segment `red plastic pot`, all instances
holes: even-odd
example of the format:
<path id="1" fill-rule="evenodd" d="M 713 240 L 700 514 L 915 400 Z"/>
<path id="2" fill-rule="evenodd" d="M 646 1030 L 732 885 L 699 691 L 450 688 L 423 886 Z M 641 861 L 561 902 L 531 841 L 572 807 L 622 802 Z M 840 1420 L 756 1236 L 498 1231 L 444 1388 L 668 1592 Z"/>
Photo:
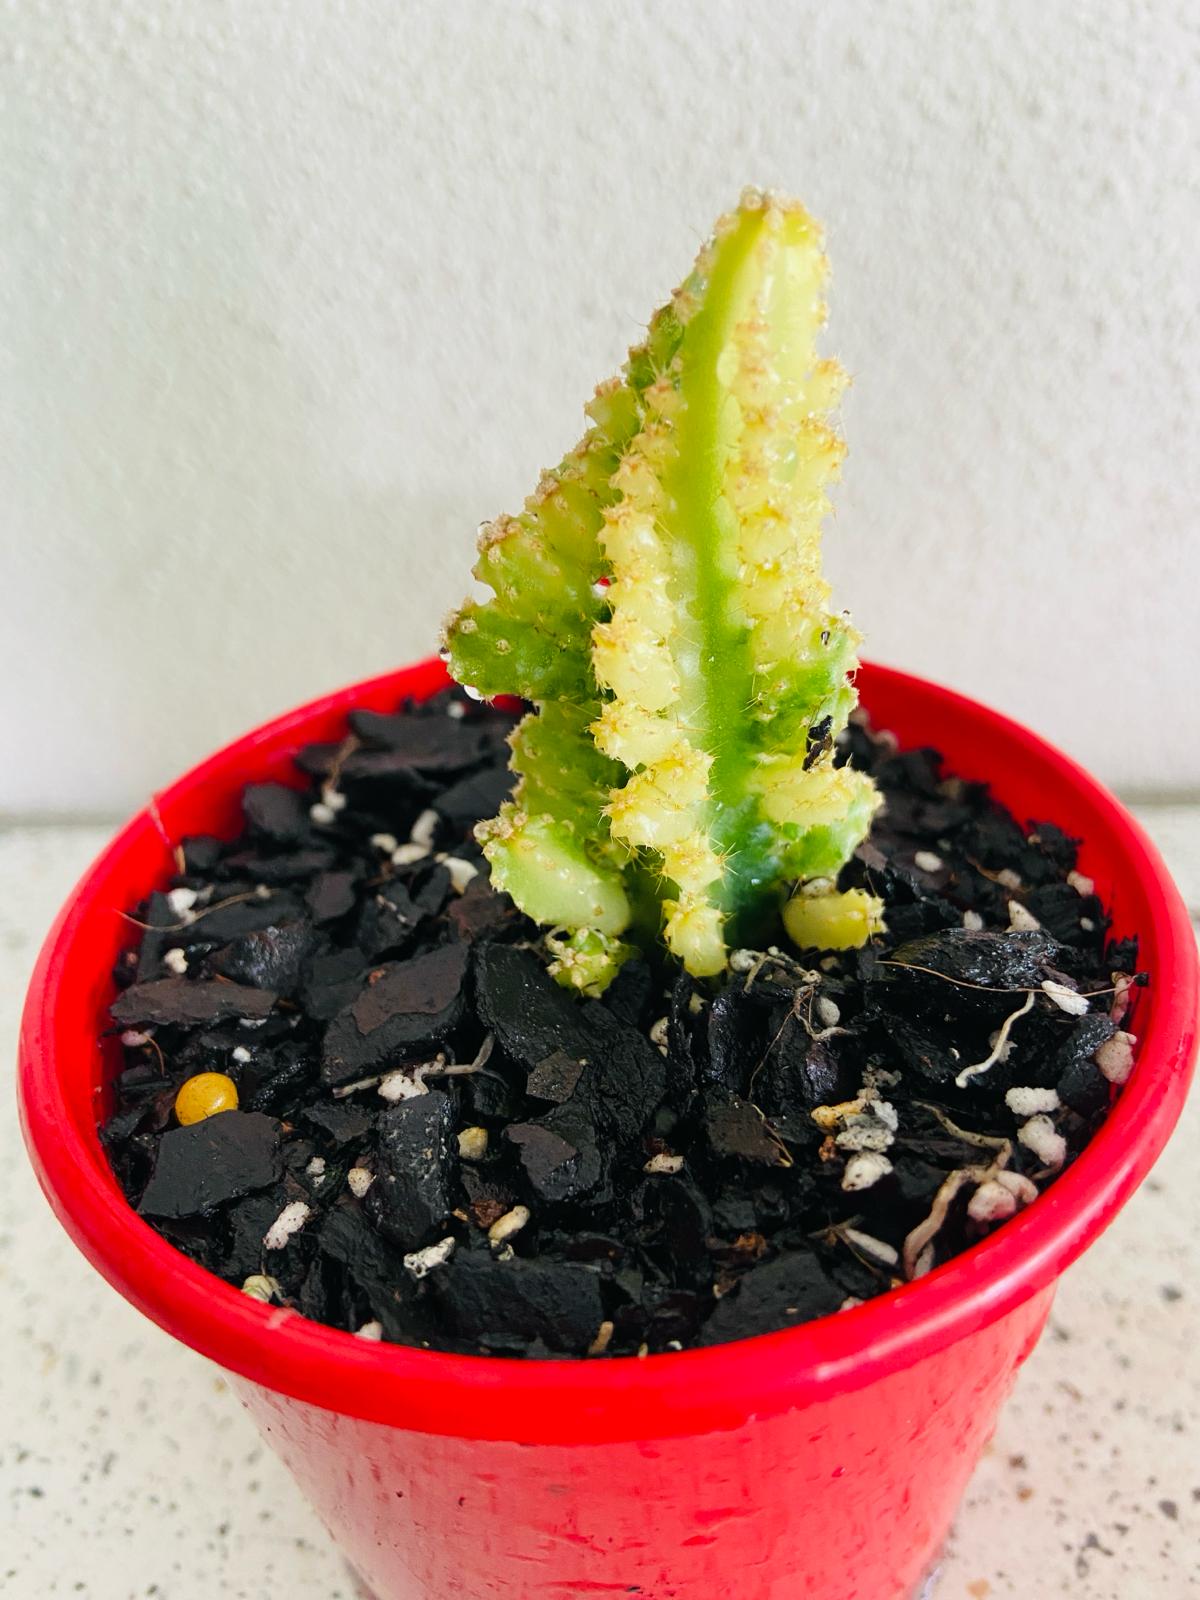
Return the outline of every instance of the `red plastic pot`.
<path id="1" fill-rule="evenodd" d="M 172 871 L 172 846 L 187 833 L 234 831 L 245 781 L 293 778 L 290 755 L 301 742 L 338 737 L 351 706 L 392 707 L 402 695 L 426 696 L 445 681 L 440 665 L 429 662 L 333 694 L 260 729 L 195 768 L 130 822 L 90 869 L 54 924 L 35 970 L 21 1031 L 21 1107 L 29 1150 L 49 1202 L 80 1249 L 120 1292 L 166 1330 L 220 1364 L 363 1580 L 380 1600 L 572 1600 L 602 1594 L 706 1600 L 719 1590 L 734 1600 L 902 1600 L 929 1567 L 1017 1370 L 1043 1329 L 1057 1278 L 1113 1217 L 1158 1156 L 1184 1103 L 1197 1035 L 1197 954 L 1188 916 L 1158 853 L 1136 821 L 1077 765 L 1013 722 L 940 687 L 879 666 L 862 669 L 862 696 L 877 725 L 893 729 L 904 744 L 935 743 L 956 773 L 987 779 L 1017 816 L 1054 821 L 1084 840 L 1080 864 L 1112 909 L 1117 933 L 1137 932 L 1151 984 L 1138 1003 L 1138 1064 L 1108 1119 L 1084 1154 L 1036 1204 L 969 1252 L 901 1291 L 812 1325 L 717 1348 L 634 1360 L 518 1363 L 370 1344 L 250 1300 L 179 1255 L 128 1208 L 96 1138 L 115 1055 L 96 1041 L 113 991 L 109 971 L 130 930 L 118 913 Z"/>

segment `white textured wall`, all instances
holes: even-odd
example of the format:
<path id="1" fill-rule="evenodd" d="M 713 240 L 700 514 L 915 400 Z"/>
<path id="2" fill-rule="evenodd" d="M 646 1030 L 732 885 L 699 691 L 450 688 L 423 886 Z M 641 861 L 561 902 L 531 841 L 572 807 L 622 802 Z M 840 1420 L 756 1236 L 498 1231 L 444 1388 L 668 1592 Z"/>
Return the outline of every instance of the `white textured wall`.
<path id="1" fill-rule="evenodd" d="M 1147 789 L 1200 784 L 1197 236 L 1198 16 L 1193 0 L 988 3 L 399 3 L 393 0 L 11 0 L 0 25 L 5 78 L 4 432 L 0 807 L 88 811 L 127 806 L 227 736 L 301 698 L 429 650 L 441 612 L 463 592 L 475 524 L 518 500 L 580 430 L 582 402 L 687 266 L 703 230 L 748 180 L 796 191 L 827 224 L 835 274 L 830 345 L 857 376 L 845 422 L 852 447 L 829 562 L 876 655 L 949 680 L 1032 721 L 1115 782 Z"/>

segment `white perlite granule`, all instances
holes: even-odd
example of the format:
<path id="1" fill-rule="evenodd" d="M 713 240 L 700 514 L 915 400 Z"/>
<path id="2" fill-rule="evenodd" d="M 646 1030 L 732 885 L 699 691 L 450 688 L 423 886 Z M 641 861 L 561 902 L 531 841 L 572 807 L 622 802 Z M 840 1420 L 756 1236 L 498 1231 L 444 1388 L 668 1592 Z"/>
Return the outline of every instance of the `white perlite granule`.
<path id="1" fill-rule="evenodd" d="M 1134 1051 L 1137 1041 L 1135 1034 L 1119 1030 L 1094 1052 L 1093 1059 L 1101 1072 L 1108 1081 L 1117 1085 L 1125 1084 L 1131 1072 L 1134 1061 Z"/>
<path id="2" fill-rule="evenodd" d="M 900 1260 L 897 1250 L 887 1242 L 853 1228 L 847 1227 L 840 1230 L 846 1242 L 856 1248 L 862 1253 L 869 1256 L 885 1265 L 896 1266 Z"/>
<path id="3" fill-rule="evenodd" d="M 1087 996 L 1061 983 L 1048 979 L 1042 981 L 1041 988 L 1050 1000 L 1061 1010 L 1069 1015 L 1078 1017 L 1087 1014 L 1089 1004 Z"/>
<path id="4" fill-rule="evenodd" d="M 968 1214 L 976 1223 L 994 1223 L 1006 1220 L 1014 1214 L 1018 1207 L 1017 1198 L 1009 1188 L 994 1180 L 987 1180 L 976 1189 L 968 1203 Z"/>
<path id="5" fill-rule="evenodd" d="M 588 1348 L 587 1355 L 592 1356 L 600 1356 L 606 1351 L 613 1336 L 615 1325 L 611 1320 L 603 1320 L 600 1324 L 595 1337 Z"/>
<path id="6" fill-rule="evenodd" d="M 1052 1088 L 1026 1087 L 1013 1087 L 1006 1093 L 1005 1100 L 1008 1107 L 1016 1116 L 1026 1119 L 1041 1113 L 1049 1113 L 1060 1109 L 1061 1103 L 1058 1093 Z"/>
<path id="7" fill-rule="evenodd" d="M 382 1324 L 377 1320 L 372 1320 L 365 1323 L 355 1331 L 354 1336 L 367 1341 L 382 1341 L 383 1331 Z"/>
<path id="8" fill-rule="evenodd" d="M 528 1207 L 518 1204 L 495 1221 L 488 1230 L 488 1241 L 494 1245 L 502 1244 L 522 1230 L 530 1222 L 531 1213 Z"/>
<path id="9" fill-rule="evenodd" d="M 359 1199 L 364 1198 L 375 1179 L 375 1174 L 368 1168 L 357 1166 L 351 1168 L 347 1174 L 347 1184 L 354 1196 Z"/>
<path id="10" fill-rule="evenodd" d="M 683 1169 L 684 1159 L 682 1155 L 663 1152 L 653 1156 L 644 1164 L 643 1171 L 649 1174 L 673 1175 Z"/>
<path id="11" fill-rule="evenodd" d="M 830 998 L 820 995 L 815 1002 L 815 1008 L 818 1019 L 825 1028 L 832 1028 L 839 1023 L 841 1014 L 838 1005 Z"/>
<path id="12" fill-rule="evenodd" d="M 1008 907 L 1010 920 L 1009 925 L 1009 931 L 1019 932 L 1024 931 L 1036 931 L 1040 929 L 1041 925 L 1035 916 L 1022 904 L 1015 900 L 1009 900 Z"/>
<path id="13" fill-rule="evenodd" d="M 941 857 L 928 850 L 919 850 L 914 855 L 913 859 L 914 865 L 923 872 L 931 874 L 939 872 L 944 864 Z"/>
<path id="14" fill-rule="evenodd" d="M 163 964 L 173 975 L 182 976 L 187 972 L 188 968 L 187 958 L 183 950 L 179 948 L 171 948 L 162 956 Z"/>
<path id="15" fill-rule="evenodd" d="M 253 1274 L 245 1279 L 241 1287 L 241 1292 L 251 1298 L 266 1303 L 280 1294 L 281 1289 L 277 1280 L 270 1276 L 262 1274 Z"/>
<path id="16" fill-rule="evenodd" d="M 1073 870 L 1068 874 L 1067 883 L 1082 897 L 1093 895 L 1095 887 L 1094 880 L 1088 876 Z"/>
<path id="17" fill-rule="evenodd" d="M 975 932 L 980 931 L 984 928 L 984 919 L 977 911 L 968 910 L 963 913 L 962 920 L 963 930 Z"/>
<path id="18" fill-rule="evenodd" d="M 294 1201 L 285 1206 L 263 1237 L 264 1248 L 271 1250 L 282 1249 L 291 1237 L 302 1229 L 312 1214 L 310 1207 L 304 1201 Z"/>
<path id="19" fill-rule="evenodd" d="M 439 813 L 431 808 L 426 808 L 420 814 L 410 830 L 410 840 L 412 844 L 421 846 L 427 854 L 432 848 L 439 821 Z"/>
<path id="20" fill-rule="evenodd" d="M 1008 1170 L 1002 1170 L 995 1174 L 994 1181 L 1002 1186 L 1015 1196 L 1019 1205 L 1028 1205 L 1038 1198 L 1038 1190 L 1035 1184 L 1022 1174 Z"/>
<path id="21" fill-rule="evenodd" d="M 459 1156 L 463 1161 L 477 1162 L 483 1160 L 486 1155 L 488 1147 L 488 1130 L 481 1126 L 470 1126 L 459 1131 L 457 1138 Z"/>
<path id="22" fill-rule="evenodd" d="M 385 1076 L 379 1083 L 377 1092 L 385 1101 L 394 1102 L 420 1097 L 429 1092 L 423 1080 L 414 1072 L 404 1069 L 400 1069 Z"/>
<path id="23" fill-rule="evenodd" d="M 1062 1166 L 1066 1158 L 1067 1150 L 1066 1140 L 1057 1131 L 1048 1115 L 1035 1115 L 1018 1130 L 1018 1141 L 1047 1167 L 1057 1168 Z"/>
<path id="24" fill-rule="evenodd" d="M 456 1247 L 456 1242 L 453 1236 L 446 1236 L 441 1240 L 422 1249 L 405 1255 L 403 1259 L 403 1266 L 417 1279 L 424 1278 L 429 1272 L 449 1261 Z"/>
<path id="25" fill-rule="evenodd" d="M 473 879 L 478 875 L 479 869 L 475 863 L 453 855 L 443 855 L 437 858 L 450 874 L 451 886 L 454 892 L 462 894 Z"/>
<path id="26" fill-rule="evenodd" d="M 845 1116 L 843 1128 L 835 1135 L 835 1142 L 840 1150 L 864 1153 L 882 1153 L 891 1145 L 898 1127 L 898 1115 L 893 1105 L 886 1101 L 865 1097 L 860 1107 Z"/>
<path id="27" fill-rule="evenodd" d="M 868 1189 L 893 1171 L 892 1163 L 885 1154 L 875 1151 L 867 1151 L 852 1155 L 846 1165 L 841 1184 L 842 1190 L 852 1192 Z"/>

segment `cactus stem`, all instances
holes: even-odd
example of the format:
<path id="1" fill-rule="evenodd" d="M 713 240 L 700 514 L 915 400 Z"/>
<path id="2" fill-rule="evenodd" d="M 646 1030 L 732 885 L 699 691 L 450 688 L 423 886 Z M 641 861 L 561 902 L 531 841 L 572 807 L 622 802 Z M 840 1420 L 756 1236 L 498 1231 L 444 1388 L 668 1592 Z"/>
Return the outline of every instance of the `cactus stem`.
<path id="1" fill-rule="evenodd" d="M 559 978 L 608 969 L 591 933 L 610 941 L 657 903 L 668 947 L 698 976 L 722 970 L 727 937 L 740 942 L 778 916 L 787 883 L 835 874 L 868 827 L 878 796 L 865 776 L 833 767 L 833 741 L 853 707 L 856 634 L 845 616 L 832 614 L 820 563 L 820 527 L 845 448 L 830 418 L 846 381 L 839 367 L 816 353 L 826 271 L 819 230 L 800 206 L 747 190 L 738 209 L 721 219 L 691 272 L 630 355 L 623 379 L 600 384 L 586 410 L 594 425 L 554 472 L 544 475 L 519 516 L 499 518 L 481 531 L 477 576 L 494 589 L 493 601 L 467 604 L 449 626 L 447 643 L 455 675 L 489 693 L 518 692 L 539 705 L 512 741 L 520 781 L 512 803 L 481 834 L 496 882 L 532 915 L 579 935 L 579 947 L 556 936 Z M 790 914 L 797 928 L 870 936 L 873 913 L 855 900 Z"/>

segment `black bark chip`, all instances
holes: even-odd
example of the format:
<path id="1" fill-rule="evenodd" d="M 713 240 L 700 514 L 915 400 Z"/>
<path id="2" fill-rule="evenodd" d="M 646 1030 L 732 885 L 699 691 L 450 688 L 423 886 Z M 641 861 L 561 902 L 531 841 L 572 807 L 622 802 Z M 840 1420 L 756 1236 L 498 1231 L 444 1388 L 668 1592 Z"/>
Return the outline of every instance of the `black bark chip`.
<path id="1" fill-rule="evenodd" d="M 1016 932 L 954 928 L 911 940 L 891 951 L 883 971 L 888 981 L 879 986 L 880 997 L 889 1007 L 907 1010 L 914 1019 L 949 1015 L 962 1019 L 976 1017 L 995 1026 L 1023 999 L 1022 991 L 1039 987 L 1048 970 L 1057 966 L 1063 954 L 1062 945 L 1040 930 Z"/>
<path id="2" fill-rule="evenodd" d="M 786 1165 L 788 1159 L 778 1139 L 772 1135 L 762 1112 L 754 1105 L 735 1097 L 728 1101 L 710 1104 L 705 1117 L 705 1125 L 710 1145 L 716 1154 L 770 1166 Z"/>
<path id="3" fill-rule="evenodd" d="M 375 1124 L 374 1110 L 350 1100 L 326 1102 L 319 1101 L 305 1108 L 300 1117 L 305 1124 L 322 1132 L 340 1146 L 362 1139 Z"/>
<path id="4" fill-rule="evenodd" d="M 241 935 L 304 916 L 304 909 L 301 901 L 293 894 L 286 891 L 275 890 L 265 895 L 247 891 L 244 885 L 239 886 L 235 893 L 231 884 L 225 898 L 214 896 L 209 907 L 198 909 L 194 923 L 188 930 L 188 936 L 212 944 L 223 943 Z"/>
<path id="5" fill-rule="evenodd" d="M 625 962 L 602 997 L 605 1006 L 621 1022 L 636 1029 L 643 1028 L 656 1019 L 651 1011 L 655 987 L 655 976 L 649 964 L 641 959 L 636 958 Z"/>
<path id="6" fill-rule="evenodd" d="M 199 877 L 212 872 L 219 862 L 223 846 L 219 839 L 208 835 L 186 836 L 181 844 L 187 873 Z"/>
<path id="7" fill-rule="evenodd" d="M 715 1242 L 712 1237 L 715 1226 L 713 1209 L 706 1195 L 689 1175 L 654 1176 L 645 1183 L 639 1202 L 647 1229 L 644 1241 L 647 1247 L 665 1246 L 671 1259 L 695 1264 L 702 1262 Z M 745 1228 L 736 1230 L 739 1234 L 754 1226 L 753 1209 Z"/>
<path id="8" fill-rule="evenodd" d="M 266 1271 L 264 1237 L 287 1203 L 289 1198 L 282 1183 L 277 1183 L 232 1202 L 224 1212 L 227 1230 L 224 1275 L 239 1282 L 252 1275 Z"/>
<path id="9" fill-rule="evenodd" d="M 593 1123 L 573 1107 L 561 1107 L 550 1113 L 541 1122 L 509 1124 L 504 1137 L 516 1150 L 522 1167 L 534 1193 L 540 1200 L 556 1202 L 580 1197 L 594 1189 L 603 1175 L 604 1164 Z"/>
<path id="10" fill-rule="evenodd" d="M 299 1100 L 307 1097 L 316 1078 L 316 1059 L 310 1048 L 292 1043 L 284 1043 L 275 1047 L 255 1048 L 251 1060 L 236 1067 L 241 1109 L 267 1111 L 275 1115 L 288 1114 Z"/>
<path id="11" fill-rule="evenodd" d="M 1111 1094 L 1110 1085 L 1093 1059 L 1095 1052 L 1116 1033 L 1115 1024 L 1106 1015 L 1096 1014 L 1079 1018 L 1067 1038 L 1053 1056 L 1047 1076 L 1056 1089 L 1063 1103 L 1082 1116 L 1093 1117 L 1107 1108 Z"/>
<path id="12" fill-rule="evenodd" d="M 316 1232 L 318 1250 L 344 1267 L 369 1295 L 387 1298 L 397 1292 L 403 1293 L 409 1282 L 399 1253 L 380 1236 L 357 1205 L 335 1205 L 322 1220 Z"/>
<path id="13" fill-rule="evenodd" d="M 762 1058 L 771 1043 L 769 1010 L 761 996 L 747 991 L 738 983 L 715 996 L 707 1010 L 707 1060 L 700 1073 L 710 1083 L 730 1094 L 742 1093 L 754 1066 Z"/>
<path id="14" fill-rule="evenodd" d="M 356 945 L 323 952 L 312 957 L 303 968 L 300 1000 L 307 1016 L 318 1022 L 329 1021 L 352 1002 L 360 988 L 369 965 Z"/>
<path id="15" fill-rule="evenodd" d="M 700 1343 L 710 1345 L 767 1332 L 837 1312 L 845 1296 L 840 1287 L 830 1279 L 819 1261 L 810 1251 L 798 1249 L 752 1268 L 728 1294 L 724 1295 L 703 1327 Z"/>
<path id="16" fill-rule="evenodd" d="M 254 931 L 234 939 L 213 956 L 212 965 L 215 971 L 236 982 L 290 996 L 299 984 L 303 965 L 314 945 L 314 931 L 307 921 L 297 921 Z"/>
<path id="17" fill-rule="evenodd" d="M 1036 930 L 1017 932 L 956 929 L 905 944 L 891 952 L 890 961 L 898 966 L 908 966 L 915 970 L 923 967 L 962 986 L 981 986 L 988 989 L 1017 990 L 1039 984 L 1045 968 L 1053 962 L 1058 952 L 1058 943 L 1044 933 Z"/>
<path id="18" fill-rule="evenodd" d="M 584 1070 L 580 1061 L 560 1050 L 552 1053 L 534 1067 L 527 1075 L 526 1093 L 533 1098 L 545 1100 L 560 1104 L 570 1099 Z"/>
<path id="19" fill-rule="evenodd" d="M 480 875 L 470 881 L 463 895 L 452 897 L 447 908 L 447 915 L 459 938 L 468 942 L 482 939 L 511 925 L 519 915 L 509 897 L 492 890 L 486 878 Z"/>
<path id="20" fill-rule="evenodd" d="M 604 1314 L 599 1275 L 594 1268 L 583 1263 L 530 1260 L 519 1257 L 501 1261 L 487 1255 L 458 1253 L 447 1267 L 432 1274 L 429 1282 L 440 1311 L 457 1334 L 483 1347 L 505 1349 L 539 1338 L 553 1351 L 582 1356 L 598 1331 Z"/>
<path id="21" fill-rule="evenodd" d="M 377 1232 L 357 1204 L 337 1204 L 323 1217 L 315 1233 L 317 1251 L 322 1261 L 341 1267 L 353 1296 L 364 1299 L 372 1316 L 381 1322 L 387 1340 L 418 1342 L 426 1332 L 417 1302 L 417 1287 L 404 1267 L 402 1255 Z"/>
<path id="22" fill-rule="evenodd" d="M 280 844 L 293 844 L 305 838 L 310 829 L 309 801 L 304 792 L 278 783 L 249 785 L 243 793 L 243 811 L 251 833 Z"/>
<path id="23" fill-rule="evenodd" d="M 109 1009 L 113 1020 L 124 1027 L 140 1025 L 176 1025 L 182 1027 L 213 1024 L 230 1019 L 258 1019 L 267 1017 L 275 1005 L 276 995 L 268 991 L 231 982 L 173 977 L 135 985 L 126 990 Z"/>
<path id="24" fill-rule="evenodd" d="M 351 871 L 335 871 L 320 872 L 313 880 L 306 891 L 305 902 L 314 922 L 322 924 L 337 920 L 352 911 L 357 901 L 356 876 Z"/>
<path id="25" fill-rule="evenodd" d="M 819 1105 L 834 1104 L 851 1097 L 857 1086 L 853 1070 L 836 1055 L 830 1044 L 813 1038 L 796 1017 L 792 1015 L 779 1025 L 769 1079 L 775 1092 L 771 1109 L 780 1111 L 811 1110 Z M 758 1104 L 765 1098 L 760 1094 Z"/>
<path id="26" fill-rule="evenodd" d="M 411 945 L 426 912 L 413 898 L 405 884 L 397 879 L 375 890 L 364 903 L 357 938 L 365 958 L 373 960 L 390 951 L 399 953 Z"/>
<path id="27" fill-rule="evenodd" d="M 170 1129 L 160 1138 L 152 1174 L 137 1208 L 143 1215 L 167 1219 L 206 1215 L 228 1202 L 278 1181 L 281 1174 L 280 1123 L 263 1113 L 236 1111 L 222 1112 L 189 1126 Z"/>
<path id="28" fill-rule="evenodd" d="M 405 961 L 388 963 L 374 970 L 354 1000 L 331 1020 L 324 1041 L 322 1074 L 325 1084 L 338 1085 L 362 1077 L 383 1065 L 433 1047 L 450 1033 L 463 1013 L 465 1003 L 464 986 L 468 953 L 466 946 L 447 945 Z"/>
<path id="29" fill-rule="evenodd" d="M 367 1195 L 367 1209 L 372 1221 L 389 1240 L 410 1252 L 432 1241 L 444 1228 L 454 1207 L 453 1188 L 457 1165 L 452 1132 L 456 1113 L 450 1097 L 438 1091 L 434 1091 L 388 1106 L 378 1119 L 374 1155 L 376 1178 Z"/>
<path id="30" fill-rule="evenodd" d="M 140 921 L 147 924 L 136 959 L 134 977 L 137 983 L 146 983 L 164 975 L 162 957 L 170 946 L 179 944 L 178 932 L 180 923 L 179 915 L 172 908 L 166 895 L 157 891 L 150 894 L 141 909 Z"/>
<path id="31" fill-rule="evenodd" d="M 436 916 L 442 911 L 451 893 L 452 879 L 449 869 L 444 865 L 435 861 L 429 866 L 418 865 L 413 871 L 411 882 L 411 893 L 413 902 L 421 913 L 428 916 Z"/>
<path id="32" fill-rule="evenodd" d="M 461 771 L 479 760 L 485 748 L 486 738 L 478 725 L 432 718 L 358 711 L 350 714 L 350 727 L 367 748 L 388 752 L 400 764 L 428 773 L 446 774 Z"/>
<path id="33" fill-rule="evenodd" d="M 260 885 L 274 889 L 294 886 L 302 890 L 315 875 L 331 865 L 337 856 L 332 844 L 322 842 L 304 847 L 287 849 L 282 852 L 271 846 L 227 857 L 223 865 L 226 872 L 252 881 L 256 888 Z"/>
<path id="34" fill-rule="evenodd" d="M 477 822 L 493 817 L 512 791 L 514 776 L 505 765 L 489 768 L 465 778 L 433 798 L 432 804 L 447 825 L 460 834 L 468 834 Z"/>
<path id="35" fill-rule="evenodd" d="M 620 1022 L 597 1000 L 579 1009 L 579 1024 L 583 1031 L 583 1071 L 571 1101 L 590 1105 L 597 1128 L 616 1152 L 638 1141 L 667 1089 L 666 1061 L 645 1034 Z"/>
<path id="36" fill-rule="evenodd" d="M 557 1051 L 578 1059 L 585 1058 L 589 1047 L 578 1004 L 549 977 L 543 964 L 529 951 L 501 945 L 488 945 L 480 950 L 475 966 L 477 1002 L 481 1017 L 507 1054 L 530 1070 Z"/>

